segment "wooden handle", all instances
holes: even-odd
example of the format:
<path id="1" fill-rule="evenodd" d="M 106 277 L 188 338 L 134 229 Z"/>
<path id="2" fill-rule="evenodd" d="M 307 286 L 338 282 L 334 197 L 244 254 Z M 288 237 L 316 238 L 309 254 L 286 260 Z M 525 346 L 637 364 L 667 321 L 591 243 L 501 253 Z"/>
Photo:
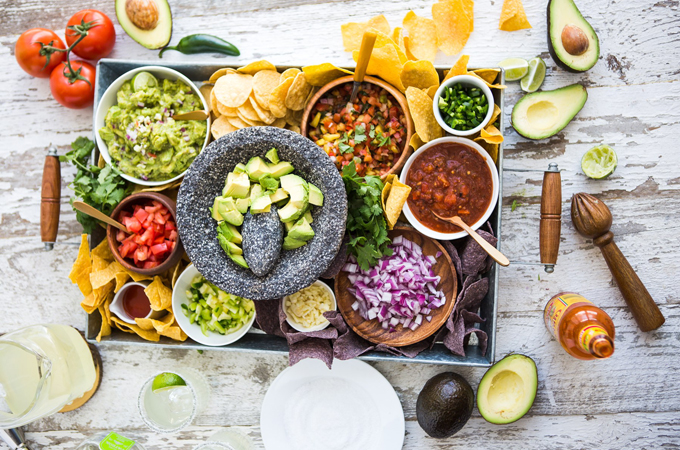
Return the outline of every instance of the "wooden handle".
<path id="1" fill-rule="evenodd" d="M 459 216 L 453 216 L 450 221 L 462 228 L 478 243 L 489 256 L 502 266 L 508 266 L 510 263 L 507 257 L 503 254 L 466 224 Z"/>
<path id="2" fill-rule="evenodd" d="M 61 187 L 61 176 L 59 159 L 56 155 L 56 150 L 51 150 L 45 161 L 42 180 L 41 193 L 40 228 L 42 242 L 52 243 L 56 241 L 59 224 L 60 209 Z"/>
<path id="3" fill-rule="evenodd" d="M 541 263 L 549 265 L 556 265 L 559 250 L 561 230 L 561 213 L 562 205 L 561 176 L 559 171 L 545 171 L 543 180 L 541 202 L 541 213 L 539 233 L 540 259 Z"/>
<path id="4" fill-rule="evenodd" d="M 611 272 L 614 277 L 621 292 L 639 327 L 643 331 L 650 331 L 658 328 L 666 321 L 655 302 L 634 270 L 613 240 L 613 232 L 608 232 L 592 241 L 600 248 Z"/>
<path id="5" fill-rule="evenodd" d="M 210 115 L 209 111 L 201 110 L 195 110 L 197 111 L 192 111 L 180 114 L 176 114 L 172 116 L 173 120 L 206 120 Z"/>
<path id="6" fill-rule="evenodd" d="M 101 212 L 95 208 L 81 201 L 74 201 L 73 206 L 75 209 L 96 219 L 106 223 L 127 233 L 129 233 L 126 227 L 117 221 L 106 215 Z"/>
<path id="7" fill-rule="evenodd" d="M 363 36 L 358 59 L 354 74 L 354 82 L 362 82 L 366 73 L 367 67 L 368 66 L 376 38 L 376 33 L 373 31 L 366 31 Z"/>

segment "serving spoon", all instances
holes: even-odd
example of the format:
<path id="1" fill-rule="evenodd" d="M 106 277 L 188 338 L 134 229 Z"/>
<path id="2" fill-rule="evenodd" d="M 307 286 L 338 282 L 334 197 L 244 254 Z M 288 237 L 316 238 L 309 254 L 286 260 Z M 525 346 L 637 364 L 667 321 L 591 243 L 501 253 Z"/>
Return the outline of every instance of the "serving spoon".
<path id="1" fill-rule="evenodd" d="M 125 233 L 129 233 L 126 227 L 119 222 L 104 214 L 95 208 L 81 201 L 73 201 L 73 207 L 77 210 L 96 219 L 106 223 L 116 228 L 125 232 Z"/>
<path id="2" fill-rule="evenodd" d="M 185 113 L 175 114 L 171 117 L 175 120 L 206 120 L 210 116 L 210 112 L 205 110 L 196 110 L 194 111 L 187 112 Z"/>
<path id="3" fill-rule="evenodd" d="M 482 248 L 489 256 L 502 266 L 508 266 L 510 263 L 507 257 L 503 254 L 471 228 L 458 216 L 448 217 L 444 217 L 434 212 L 432 213 L 441 220 L 455 225 L 465 230 Z"/>
<path id="4" fill-rule="evenodd" d="M 356 100 L 360 86 L 366 74 L 367 67 L 369 63 L 377 35 L 375 31 L 366 31 L 363 36 L 357 63 L 354 74 L 353 88 L 350 99 L 352 103 Z"/>

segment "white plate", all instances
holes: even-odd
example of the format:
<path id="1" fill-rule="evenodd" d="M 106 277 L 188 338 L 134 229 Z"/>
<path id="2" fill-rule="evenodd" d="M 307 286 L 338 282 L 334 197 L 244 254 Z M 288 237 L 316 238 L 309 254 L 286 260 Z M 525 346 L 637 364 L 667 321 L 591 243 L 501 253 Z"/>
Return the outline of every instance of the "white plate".
<path id="1" fill-rule="evenodd" d="M 345 406 L 349 405 L 358 415 L 374 407 L 377 414 L 373 414 L 370 424 L 375 439 L 369 450 L 402 450 L 405 434 L 405 422 L 402 406 L 392 386 L 378 371 L 366 363 L 355 359 L 346 361 L 334 360 L 332 370 L 328 370 L 324 363 L 316 359 L 304 359 L 295 365 L 284 370 L 274 381 L 267 392 L 263 402 L 260 421 L 261 433 L 264 445 L 267 450 L 303 450 L 293 446 L 286 430 L 286 417 L 290 407 L 295 404 L 292 400 L 298 389 L 306 389 L 310 386 L 317 386 L 319 381 L 330 383 L 347 384 L 353 385 L 356 395 L 350 398 L 344 398 Z M 335 449 L 335 446 L 325 447 L 317 443 L 312 445 L 315 450 Z M 327 397 L 318 398 L 318 402 L 324 402 L 334 395 L 329 391 Z M 311 420 L 301 426 L 313 426 L 316 420 Z M 319 422 L 324 423 L 323 417 L 318 417 Z M 349 414 L 346 419 L 351 420 L 353 415 Z"/>

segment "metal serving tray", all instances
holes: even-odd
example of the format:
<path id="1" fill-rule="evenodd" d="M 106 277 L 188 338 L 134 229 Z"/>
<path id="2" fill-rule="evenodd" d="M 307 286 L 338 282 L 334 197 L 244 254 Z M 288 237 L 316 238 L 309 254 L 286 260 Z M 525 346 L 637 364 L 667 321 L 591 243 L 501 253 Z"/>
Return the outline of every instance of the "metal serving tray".
<path id="1" fill-rule="evenodd" d="M 455 356 L 441 343 L 435 344 L 433 348 L 422 352 L 414 358 L 408 358 L 375 351 L 369 352 L 358 358 L 363 360 L 384 361 L 392 361 L 404 363 L 424 363 L 460 366 L 489 367 L 495 362 L 496 325 L 498 290 L 499 266 L 494 264 L 489 274 L 489 291 L 481 304 L 480 316 L 487 320 L 478 326 L 488 334 L 487 354 L 483 357 L 477 345 L 469 345 L 465 347 L 466 357 Z M 288 347 L 284 338 L 268 335 L 254 328 L 238 341 L 230 345 L 221 347 L 210 347 L 199 344 L 189 339 L 183 342 L 178 342 L 162 336 L 159 342 L 146 341 L 135 335 L 113 330 L 111 335 L 97 343 L 95 339 L 100 329 L 101 317 L 97 314 L 87 315 L 86 338 L 88 342 L 101 345 L 146 346 L 186 349 L 284 354 L 288 354 Z M 177 70 L 199 85 L 218 69 L 225 67 L 238 68 L 240 65 L 151 61 L 131 61 L 103 59 L 97 63 L 94 104 L 93 112 L 96 111 L 101 97 L 108 86 L 120 76 L 129 71 L 142 66 L 158 65 Z M 489 219 L 499 240 L 500 248 L 501 226 L 502 184 L 503 177 L 499 175 L 500 193 L 497 205 Z M 496 104 L 504 111 L 503 90 L 493 90 Z M 498 171 L 502 175 L 503 155 L 503 147 L 501 143 L 498 158 Z M 104 239 L 102 234 L 93 236 L 92 245 Z M 504 84 L 504 72 L 501 68 L 499 83 Z M 450 67 L 438 66 L 437 69 L 441 74 Z M 503 115 L 500 115 L 500 129 L 504 130 Z M 280 70 L 301 66 L 279 66 Z"/>

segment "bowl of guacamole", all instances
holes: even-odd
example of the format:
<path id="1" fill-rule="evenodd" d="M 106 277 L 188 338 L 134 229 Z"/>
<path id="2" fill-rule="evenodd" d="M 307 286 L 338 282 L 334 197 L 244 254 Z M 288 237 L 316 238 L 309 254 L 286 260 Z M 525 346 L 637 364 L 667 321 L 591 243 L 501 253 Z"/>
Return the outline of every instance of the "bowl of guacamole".
<path id="1" fill-rule="evenodd" d="M 136 184 L 151 186 L 166 184 L 182 177 L 193 161 L 208 143 L 209 120 L 174 121 L 172 115 L 208 108 L 206 101 L 199 91 L 187 77 L 172 69 L 155 66 L 146 66 L 127 72 L 112 83 L 104 93 L 98 105 L 95 120 L 95 133 L 99 149 L 106 163 L 118 169 L 124 178 Z"/>

